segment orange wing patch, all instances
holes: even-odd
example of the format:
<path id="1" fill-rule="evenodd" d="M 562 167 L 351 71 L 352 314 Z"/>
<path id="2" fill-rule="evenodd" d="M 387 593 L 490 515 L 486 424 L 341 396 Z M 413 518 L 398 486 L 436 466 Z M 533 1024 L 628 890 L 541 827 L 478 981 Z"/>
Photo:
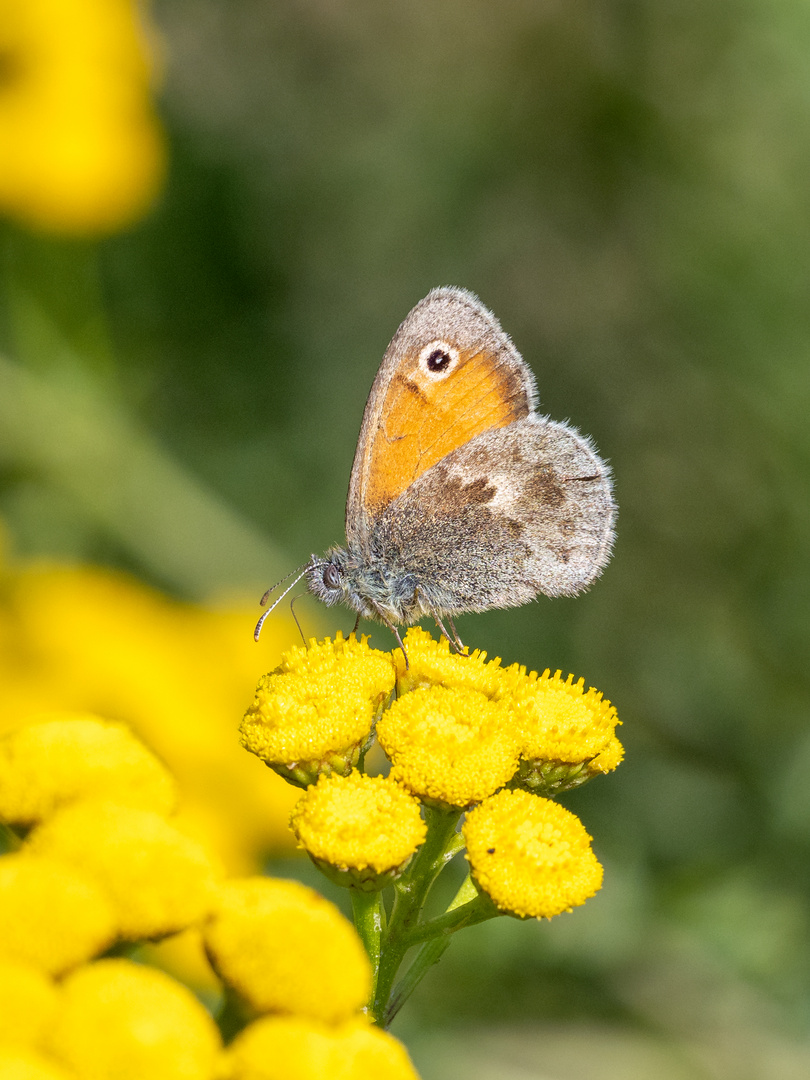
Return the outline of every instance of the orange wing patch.
<path id="1" fill-rule="evenodd" d="M 369 453 L 363 502 L 365 510 L 373 516 L 400 494 L 428 469 L 454 450 L 485 431 L 506 426 L 528 415 L 530 410 L 525 385 L 518 370 L 494 352 L 461 352 L 458 365 L 445 380 L 433 381 L 419 368 L 417 360 L 409 355 L 391 379 Z"/>

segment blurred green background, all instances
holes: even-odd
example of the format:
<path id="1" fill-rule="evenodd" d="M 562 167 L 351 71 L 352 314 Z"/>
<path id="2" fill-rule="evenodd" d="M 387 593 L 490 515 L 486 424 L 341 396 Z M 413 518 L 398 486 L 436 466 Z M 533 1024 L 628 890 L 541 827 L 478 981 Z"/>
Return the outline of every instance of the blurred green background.
<path id="1" fill-rule="evenodd" d="M 436 284 L 472 288 L 496 313 L 537 375 L 543 411 L 589 432 L 614 467 L 620 512 L 614 560 L 588 595 L 458 620 L 463 639 L 507 660 L 581 674 L 617 705 L 628 757 L 617 773 L 564 799 L 584 820 L 607 872 L 604 891 L 577 912 L 541 926 L 503 919 L 463 932 L 395 1025 L 425 1079 L 797 1078 L 810 1072 L 810 728 L 808 724 L 810 372 L 810 3 L 740 2 L 449 0 L 381 4 L 366 0 L 164 0 L 153 7 L 166 55 L 159 107 L 169 136 L 169 180 L 157 209 L 134 229 L 100 241 L 55 239 L 2 225 L 3 306 L 0 321 L 0 511 L 15 555 L 81 559 L 123 567 L 182 597 L 255 593 L 343 535 L 343 502 L 365 398 L 387 343 L 408 309 Z M 307 633 L 351 629 L 352 616 L 302 600 L 297 609 Z"/>

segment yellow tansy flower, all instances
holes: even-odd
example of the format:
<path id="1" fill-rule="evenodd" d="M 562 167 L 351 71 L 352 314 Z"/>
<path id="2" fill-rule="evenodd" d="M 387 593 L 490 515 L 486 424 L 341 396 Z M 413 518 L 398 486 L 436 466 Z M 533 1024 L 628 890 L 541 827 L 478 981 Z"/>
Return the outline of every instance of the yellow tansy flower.
<path id="1" fill-rule="evenodd" d="M 163 138 L 149 98 L 152 75 L 149 45 L 139 4 L 125 0 L 0 0 L 0 206 L 26 223 L 45 230 L 80 234 L 113 231 L 138 219 L 152 203 L 161 184 L 165 167 Z"/>
<path id="2" fill-rule="evenodd" d="M 52 980 L 35 968 L 25 965 L 0 961 L 0 1046 L 18 1045 L 35 1047 L 41 1043 L 44 1032 L 50 1027 L 52 1018 L 57 1008 L 58 992 Z M 13 933 L 13 928 L 6 924 L 3 933 Z"/>
<path id="3" fill-rule="evenodd" d="M 500 692 L 503 672 L 499 658 L 486 662 L 486 652 L 475 650 L 469 655 L 462 655 L 451 651 L 450 644 L 443 636 L 438 642 L 425 630 L 417 626 L 409 629 L 404 640 L 408 658 L 407 669 L 401 650 L 395 650 L 394 655 L 397 665 L 399 693 L 403 693 L 416 688 L 438 685 L 450 688 L 473 689 L 492 697 Z"/>
<path id="4" fill-rule="evenodd" d="M 265 1017 L 251 1023 L 236 1038 L 227 1050 L 225 1072 L 226 1080 L 420 1080 L 405 1049 L 394 1037 L 362 1020 L 355 1020 L 333 1027 L 298 1017 Z"/>
<path id="5" fill-rule="evenodd" d="M 564 681 L 559 670 L 552 676 L 548 669 L 540 676 L 516 665 L 503 672 L 504 693 L 514 709 L 514 720 L 521 734 L 522 746 L 520 768 L 511 786 L 524 788 L 536 794 L 551 795 L 578 786 L 595 776 L 616 767 L 623 753 L 614 734 L 618 719 L 615 708 L 593 687 L 585 690 L 583 678 L 575 682 L 571 674 Z M 604 757 L 599 756 L 610 747 L 610 752 Z M 593 763 L 598 756 L 601 764 Z"/>
<path id="6" fill-rule="evenodd" d="M 105 721 L 87 714 L 53 713 L 42 716 L 0 739 L 0 818 L 16 824 L 30 825 L 45 818 L 61 805 L 82 797 L 109 796 L 120 802 L 168 815 L 176 801 L 176 785 L 168 771 L 124 725 Z"/>
<path id="7" fill-rule="evenodd" d="M 601 888 L 603 871 L 590 846 L 591 839 L 576 816 L 555 802 L 526 792 L 505 790 L 486 800 L 469 814 L 462 828 L 473 879 L 501 911 L 521 917 L 549 918 L 583 903 Z"/>
<path id="8" fill-rule="evenodd" d="M 57 812 L 29 836 L 25 849 L 61 860 L 79 869 L 99 883 L 113 902 L 120 936 L 132 940 L 162 936 L 185 928 L 199 921 L 209 911 L 220 872 L 203 848 L 155 813 L 107 802 L 82 801 Z"/>
<path id="9" fill-rule="evenodd" d="M 577 763 L 588 760 L 603 750 L 613 736 L 618 720 L 615 708 L 594 688 L 585 689 L 582 677 L 576 683 L 571 674 L 564 681 L 559 670 L 552 676 L 548 668 L 539 678 L 535 673 L 525 676 L 521 669 L 506 669 L 506 678 L 513 683 L 510 696 L 521 731 L 524 756 L 528 758 Z"/>
<path id="10" fill-rule="evenodd" d="M 377 713 L 394 686 L 394 668 L 390 655 L 371 649 L 365 640 L 345 639 L 339 634 L 333 641 L 329 639 L 291 650 L 285 654 L 279 667 L 260 681 L 254 701 L 245 715 L 240 729 L 242 745 L 293 783 L 304 786 L 314 782 L 321 773 L 347 774 L 356 763 L 362 748 L 368 739 Z"/>
<path id="11" fill-rule="evenodd" d="M 113 942 L 116 928 L 113 911 L 106 896 L 92 878 L 79 870 L 53 859 L 22 852 L 0 857 L 0 926 L 4 927 L 0 939 L 0 960 L 24 963 L 50 974 L 58 975 L 102 952 Z"/>
<path id="12" fill-rule="evenodd" d="M 5 1080 L 76 1080 L 75 1074 L 65 1069 L 56 1062 L 29 1048 L 17 1048 L 10 1046 L 0 1046 L 0 1076 Z"/>
<path id="13" fill-rule="evenodd" d="M 378 741 L 392 762 L 391 777 L 399 781 L 420 798 L 456 807 L 466 807 L 484 799 L 510 780 L 517 767 L 519 746 L 508 708 L 502 703 L 492 701 L 481 691 L 433 686 L 413 690 L 395 701 L 383 715 L 377 727 Z"/>
<path id="14" fill-rule="evenodd" d="M 371 990 L 371 972 L 368 958 L 353 927 L 335 907 L 313 890 L 295 881 L 255 878 L 227 882 L 221 887 L 219 899 L 204 930 L 205 943 L 213 963 L 221 978 L 257 1012 L 294 1013 L 334 1024 L 348 1018 L 364 1006 Z"/>
<path id="15" fill-rule="evenodd" d="M 389 883 L 402 870 L 425 837 L 426 827 L 421 815 L 418 801 L 402 787 L 388 778 L 367 776 L 354 772 L 346 777 L 323 777 L 302 796 L 292 815 L 291 826 L 300 844 L 328 876 L 342 884 L 373 891 Z"/>
<path id="16" fill-rule="evenodd" d="M 190 991 L 163 973 L 122 959 L 109 959 L 81 968 L 65 980 L 61 1005 L 49 1039 L 49 1049 L 55 1057 L 78 1076 L 102 1080 L 211 1080 L 221 1048 L 219 1033 L 211 1017 Z"/>

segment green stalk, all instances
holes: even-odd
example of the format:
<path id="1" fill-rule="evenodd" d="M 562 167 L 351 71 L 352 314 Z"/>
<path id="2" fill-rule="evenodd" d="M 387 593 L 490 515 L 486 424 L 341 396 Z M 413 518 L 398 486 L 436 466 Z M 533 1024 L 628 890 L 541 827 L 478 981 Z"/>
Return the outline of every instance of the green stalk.
<path id="1" fill-rule="evenodd" d="M 407 935 L 414 929 L 429 893 L 439 873 L 459 850 L 460 840 L 455 831 L 462 810 L 453 808 L 448 810 L 426 807 L 427 829 L 426 840 L 401 878 L 395 885 L 395 898 L 386 933 L 382 942 L 380 960 L 371 1012 L 376 1023 L 385 1026 L 389 1000 L 396 976 L 406 953 L 411 946 Z"/>
<path id="2" fill-rule="evenodd" d="M 376 990 L 376 977 L 380 966 L 381 942 L 385 918 L 385 911 L 381 891 L 368 893 L 352 888 L 350 892 L 355 926 L 370 959 L 375 979 L 375 984 L 372 989 L 372 1001 Z"/>
<path id="3" fill-rule="evenodd" d="M 413 963 L 392 992 L 384 1017 L 384 1026 L 388 1027 L 394 1018 L 426 973 L 441 957 L 449 945 L 452 934 L 464 927 L 488 920 L 499 913 L 487 896 L 479 894 L 469 875 L 444 914 L 413 928 L 405 935 L 405 948 L 425 941 Z"/>

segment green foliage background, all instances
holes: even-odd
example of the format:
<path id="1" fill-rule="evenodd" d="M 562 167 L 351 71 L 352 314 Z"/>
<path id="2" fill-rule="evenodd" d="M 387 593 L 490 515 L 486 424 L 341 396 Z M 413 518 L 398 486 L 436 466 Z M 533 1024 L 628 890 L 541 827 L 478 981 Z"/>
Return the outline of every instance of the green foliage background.
<path id="1" fill-rule="evenodd" d="M 425 1078 L 800 1077 L 810 1065 L 808 696 L 810 389 L 810 5 L 794 0 L 700 3 L 663 0 L 499 1 L 162 0 L 155 9 L 167 51 L 161 107 L 171 142 L 170 182 L 158 210 L 133 232 L 97 244 L 38 239 L 8 225 L 2 231 L 4 367 L 0 368 L 0 512 L 17 553 L 77 557 L 124 566 L 183 596 L 262 588 L 342 535 L 343 502 L 364 400 L 387 342 L 412 304 L 439 283 L 470 287 L 495 311 L 538 377 L 542 409 L 591 433 L 614 467 L 620 514 L 615 559 L 588 595 L 459 620 L 462 638 L 508 660 L 581 674 L 617 704 L 628 758 L 617 773 L 565 799 L 585 821 L 607 870 L 604 892 L 584 908 L 544 926 L 502 920 L 462 933 L 398 1026 Z M 307 631 L 350 629 L 351 616 L 299 604 Z"/>

